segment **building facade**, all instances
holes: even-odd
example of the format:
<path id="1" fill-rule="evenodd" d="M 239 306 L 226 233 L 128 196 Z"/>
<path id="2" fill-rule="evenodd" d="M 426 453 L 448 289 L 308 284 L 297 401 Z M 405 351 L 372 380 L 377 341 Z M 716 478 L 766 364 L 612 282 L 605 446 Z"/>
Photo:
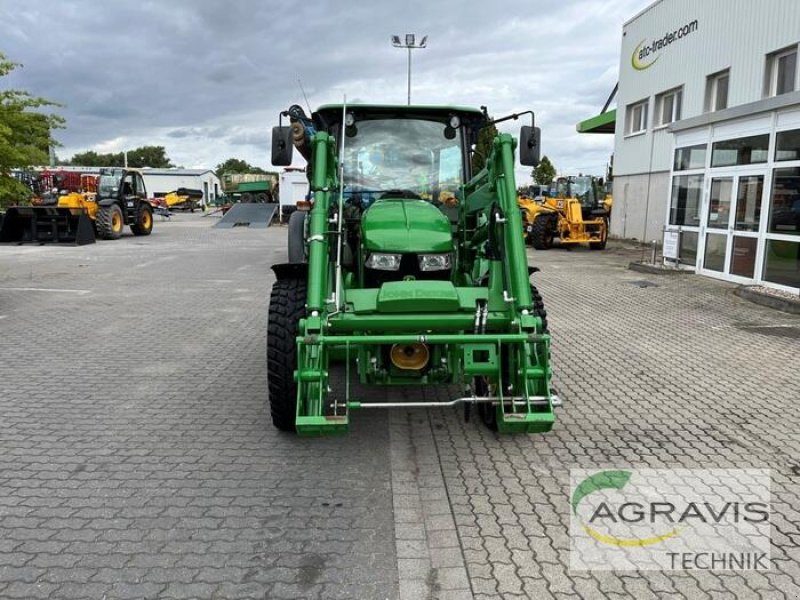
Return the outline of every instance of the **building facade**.
<path id="1" fill-rule="evenodd" d="M 796 291 L 800 288 L 800 60 L 800 3 L 796 0 L 658 0 L 623 25 L 615 124 L 613 235 L 645 241 L 662 240 L 666 259 L 695 269 L 700 273 L 741 283 L 756 283 Z"/>

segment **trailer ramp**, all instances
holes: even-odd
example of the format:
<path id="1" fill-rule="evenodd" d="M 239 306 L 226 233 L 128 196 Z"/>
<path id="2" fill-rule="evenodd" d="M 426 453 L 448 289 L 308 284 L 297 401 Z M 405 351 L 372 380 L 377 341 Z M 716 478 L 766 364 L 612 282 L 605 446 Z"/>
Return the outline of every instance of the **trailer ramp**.
<path id="1" fill-rule="evenodd" d="M 278 207 L 277 203 L 242 203 L 233 205 L 215 225 L 216 228 L 231 228 L 238 227 L 265 228 L 269 227 L 277 211 Z"/>

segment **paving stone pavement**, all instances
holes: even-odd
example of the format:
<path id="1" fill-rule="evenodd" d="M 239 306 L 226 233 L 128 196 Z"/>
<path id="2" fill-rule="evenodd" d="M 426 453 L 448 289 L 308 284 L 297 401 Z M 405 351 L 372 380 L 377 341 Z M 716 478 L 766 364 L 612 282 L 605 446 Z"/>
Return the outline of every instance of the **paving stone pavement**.
<path id="1" fill-rule="evenodd" d="M 365 411 L 354 415 L 351 435 L 339 439 L 301 440 L 272 430 L 265 404 L 265 313 L 272 276 L 267 268 L 285 252 L 285 229 L 217 231 L 200 215 L 181 215 L 171 222 L 158 222 L 150 239 L 127 237 L 82 248 L 0 246 L 0 598 L 648 598 L 800 598 L 800 408 L 798 404 L 800 319 L 735 298 L 727 284 L 698 277 L 645 275 L 625 269 L 633 254 L 618 243 L 605 252 L 551 250 L 528 255 L 543 271 L 534 276 L 546 302 L 552 334 L 556 386 L 566 404 L 552 433 L 536 436 L 498 436 L 456 410 Z M 567 505 L 569 469 L 607 466 L 662 468 L 772 468 L 773 569 L 765 572 L 570 572 Z M 402 390 L 403 398 L 441 397 L 445 389 Z"/>

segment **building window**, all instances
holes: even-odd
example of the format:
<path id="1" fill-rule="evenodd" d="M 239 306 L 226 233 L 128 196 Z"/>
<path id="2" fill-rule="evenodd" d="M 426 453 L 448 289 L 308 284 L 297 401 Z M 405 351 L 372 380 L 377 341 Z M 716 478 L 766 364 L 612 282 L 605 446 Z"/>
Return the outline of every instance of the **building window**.
<path id="1" fill-rule="evenodd" d="M 698 241 L 699 237 L 697 232 L 687 231 L 683 231 L 680 233 L 679 256 L 680 262 L 684 264 L 695 264 L 697 259 L 697 255 Z"/>
<path id="2" fill-rule="evenodd" d="M 789 161 L 800 160 L 800 129 L 796 130 L 779 132 L 777 134 L 775 161 Z"/>
<path id="3" fill-rule="evenodd" d="M 707 145 L 703 144 L 686 147 L 676 149 L 674 161 L 674 171 L 680 171 L 695 169 L 702 169 L 705 165 Z"/>
<path id="4" fill-rule="evenodd" d="M 674 225 L 696 227 L 700 225 L 700 215 L 703 191 L 704 175 L 686 175 L 673 177 L 670 210 L 670 217 L 669 224 Z"/>
<path id="5" fill-rule="evenodd" d="M 656 97 L 656 120 L 655 127 L 664 126 L 680 119 L 681 113 L 682 89 L 678 88 L 662 93 Z"/>
<path id="6" fill-rule="evenodd" d="M 730 213 L 732 197 L 733 183 L 733 177 L 720 178 L 712 179 L 709 196 L 708 217 L 707 227 L 710 229 L 728 229 L 730 221 Z"/>
<path id="7" fill-rule="evenodd" d="M 800 243 L 796 242 L 766 239 L 763 280 L 795 288 L 800 288 Z"/>
<path id="8" fill-rule="evenodd" d="M 750 176 L 740 176 L 738 184 L 738 189 L 736 207 L 736 213 L 734 227 L 736 231 L 747 231 L 758 232 L 760 220 L 761 202 L 764 184 L 764 177 L 760 175 L 752 175 Z"/>
<path id="9" fill-rule="evenodd" d="M 645 100 L 634 104 L 628 105 L 626 112 L 627 123 L 626 124 L 626 134 L 630 135 L 646 131 L 647 127 L 648 109 L 649 100 Z"/>
<path id="10" fill-rule="evenodd" d="M 729 69 L 712 75 L 707 78 L 705 102 L 704 108 L 705 112 L 719 111 L 728 107 Z"/>
<path id="11" fill-rule="evenodd" d="M 765 78 L 765 96 L 774 96 L 794 91 L 796 86 L 797 68 L 797 45 L 768 55 L 767 54 Z"/>
<path id="12" fill-rule="evenodd" d="M 715 142 L 712 147 L 711 167 L 722 167 L 760 163 L 766 162 L 768 157 L 769 133 L 755 136 Z"/>
<path id="13" fill-rule="evenodd" d="M 787 168 L 783 169 L 775 169 L 771 196 L 770 201 L 769 233 L 789 235 L 800 235 L 800 168 Z"/>

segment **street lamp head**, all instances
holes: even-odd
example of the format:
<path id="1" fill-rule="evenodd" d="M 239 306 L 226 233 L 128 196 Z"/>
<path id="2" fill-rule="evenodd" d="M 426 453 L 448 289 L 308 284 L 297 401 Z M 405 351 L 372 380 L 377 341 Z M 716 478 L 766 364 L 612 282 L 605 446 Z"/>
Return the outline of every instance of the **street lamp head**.
<path id="1" fill-rule="evenodd" d="M 406 34 L 405 37 L 405 44 L 408 46 L 413 47 L 415 44 L 415 34 L 411 33 L 412 34 Z"/>
<path id="2" fill-rule="evenodd" d="M 427 35 L 423 37 L 418 46 L 420 48 L 424 48 L 426 45 L 428 35 L 427 37 Z"/>
<path id="3" fill-rule="evenodd" d="M 393 46 L 397 47 L 401 46 L 401 41 L 399 36 L 397 35 L 392 35 L 391 38 Z"/>

